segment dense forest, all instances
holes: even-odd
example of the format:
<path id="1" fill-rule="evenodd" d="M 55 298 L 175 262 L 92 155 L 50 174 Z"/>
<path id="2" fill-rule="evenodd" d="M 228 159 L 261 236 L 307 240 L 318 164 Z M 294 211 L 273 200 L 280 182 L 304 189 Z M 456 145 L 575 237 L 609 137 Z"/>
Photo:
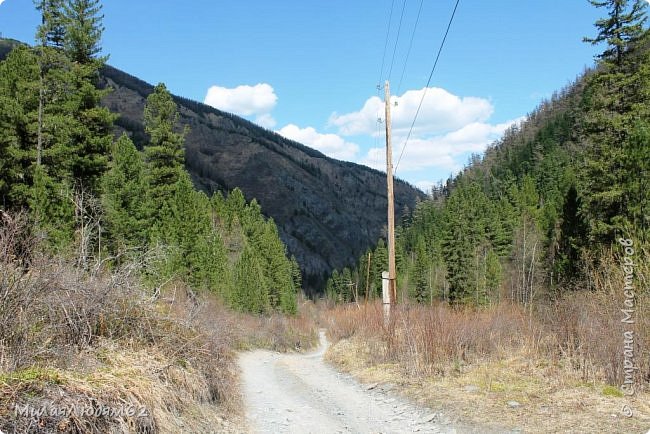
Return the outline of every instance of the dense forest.
<path id="1" fill-rule="evenodd" d="M 649 204 L 650 170 L 650 33 L 645 26 L 647 2 L 611 0 L 591 3 L 607 10 L 607 17 L 595 23 L 597 36 L 584 39 L 590 43 L 605 43 L 606 48 L 593 69 L 585 72 L 573 83 L 534 110 L 521 124 L 513 126 L 481 156 L 475 155 L 461 173 L 434 187 L 426 200 L 419 202 L 411 215 L 405 214 L 397 231 L 396 250 L 399 289 L 402 301 L 407 299 L 423 303 L 443 300 L 453 304 L 485 305 L 505 300 L 528 304 L 541 299 L 555 299 L 568 291 L 594 289 L 588 271 L 598 267 L 601 257 L 622 252 L 625 243 L 634 245 L 638 261 L 647 261 L 650 238 Z M 356 268 L 335 271 L 328 283 L 327 292 L 331 298 L 345 301 L 381 295 L 381 271 L 387 269 L 387 248 L 382 238 L 374 248 L 360 257 Z"/>
<path id="2" fill-rule="evenodd" d="M 257 313 L 281 312 L 296 313 L 296 296 L 301 284 L 300 270 L 295 260 L 290 260 L 273 219 L 265 219 L 256 200 L 247 203 L 241 190 L 235 189 L 225 196 L 217 191 L 210 197 L 194 188 L 185 166 L 185 138 L 189 129 L 179 127 L 179 112 L 176 102 L 162 83 L 147 97 L 144 112 L 143 152 L 138 150 L 128 135 L 115 136 L 115 124 L 120 119 L 99 103 L 112 89 L 100 85 L 100 72 L 108 58 L 99 56 L 103 28 L 100 2 L 96 0 L 48 0 L 37 3 L 43 19 L 37 31 L 37 47 L 16 44 L 0 65 L 0 190 L 2 213 L 14 214 L 24 209 L 29 213 L 32 233 L 39 239 L 41 252 L 75 259 L 81 268 L 118 266 L 128 261 L 138 261 L 147 263 L 142 279 L 156 291 L 167 281 L 182 280 L 196 289 L 214 292 L 235 309 Z"/>

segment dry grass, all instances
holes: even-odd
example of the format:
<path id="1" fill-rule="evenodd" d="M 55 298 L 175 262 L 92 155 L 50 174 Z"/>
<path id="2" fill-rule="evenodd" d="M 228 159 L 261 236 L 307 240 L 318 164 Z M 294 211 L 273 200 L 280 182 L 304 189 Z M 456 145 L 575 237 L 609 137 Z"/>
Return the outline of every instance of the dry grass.
<path id="1" fill-rule="evenodd" d="M 129 432 L 147 433 L 166 432 L 240 432 L 245 429 L 242 418 L 235 350 L 255 346 L 283 350 L 309 347 L 316 341 L 316 329 L 304 311 L 310 306 L 303 302 L 301 314 L 294 318 L 275 317 L 265 318 L 233 313 L 210 295 L 199 296 L 180 282 L 170 282 L 154 297 L 136 282 L 133 264 L 125 264 L 123 269 L 101 271 L 101 267 L 77 268 L 75 262 L 24 254 L 32 246 L 26 221 L 16 218 L 0 224 L 0 432 L 61 432 L 80 433 Z M 59 414 L 20 415 L 20 409 L 56 409 Z M 123 408 L 129 409 L 136 414 L 118 413 Z M 112 409 L 114 414 L 101 414 Z M 83 414 L 92 410 L 97 414 Z"/>
<path id="2" fill-rule="evenodd" d="M 647 267 L 637 267 L 637 288 L 634 325 L 623 324 L 623 275 L 617 262 L 609 260 L 592 277 L 597 290 L 567 294 L 555 303 L 539 306 L 532 311 L 519 305 L 503 304 L 483 309 L 454 309 L 442 304 L 433 306 L 401 305 L 394 314 L 392 329 L 384 326 L 380 304 L 338 306 L 328 311 L 330 339 L 338 343 L 330 349 L 328 357 L 331 362 L 369 382 L 393 383 L 410 396 L 433 408 L 441 409 L 465 423 L 494 428 L 520 428 L 526 432 L 598 432 L 645 433 L 650 425 L 650 294 L 641 290 L 649 275 Z M 634 329 L 635 393 L 633 397 L 623 396 L 619 387 L 624 381 L 623 330 Z M 629 405 L 635 413 L 631 419 L 622 415 L 622 405 Z M 509 406 L 509 401 L 516 401 L 520 406 Z"/>

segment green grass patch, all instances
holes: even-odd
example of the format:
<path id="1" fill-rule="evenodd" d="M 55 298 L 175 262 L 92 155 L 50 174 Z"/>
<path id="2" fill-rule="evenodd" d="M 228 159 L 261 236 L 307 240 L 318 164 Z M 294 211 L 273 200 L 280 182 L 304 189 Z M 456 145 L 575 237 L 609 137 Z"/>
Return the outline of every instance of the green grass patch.
<path id="1" fill-rule="evenodd" d="M 624 397 L 623 393 L 618 387 L 607 385 L 602 389 L 602 393 L 604 396 L 617 397 Z"/>
<path id="2" fill-rule="evenodd" d="M 0 374 L 0 383 L 6 384 L 23 383 L 31 383 L 42 382 L 56 384 L 62 384 L 63 380 L 57 371 L 50 369 L 46 369 L 34 367 L 28 368 L 10 373 Z"/>

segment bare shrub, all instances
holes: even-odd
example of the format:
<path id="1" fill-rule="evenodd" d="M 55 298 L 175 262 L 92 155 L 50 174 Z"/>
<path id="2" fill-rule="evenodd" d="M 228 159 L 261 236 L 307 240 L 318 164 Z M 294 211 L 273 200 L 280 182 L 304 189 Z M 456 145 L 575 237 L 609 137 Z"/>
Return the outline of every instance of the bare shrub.
<path id="1" fill-rule="evenodd" d="M 398 363 L 412 375 L 446 373 L 450 366 L 460 366 L 485 360 L 496 360 L 514 354 L 526 354 L 531 360 L 564 361 L 571 371 L 585 382 L 605 382 L 612 385 L 622 385 L 624 376 L 623 302 L 623 277 L 618 264 L 610 258 L 591 279 L 599 286 L 595 290 L 570 293 L 550 304 L 538 304 L 535 310 L 516 304 L 504 303 L 486 308 L 452 308 L 443 303 L 432 306 L 412 305 L 399 305 L 393 314 L 395 328 L 392 334 L 383 326 L 382 305 L 378 302 L 360 306 L 343 304 L 328 311 L 330 338 L 334 341 L 355 337 L 360 338 L 371 353 L 366 356 L 370 364 Z M 647 390 L 650 382 L 650 295 L 641 289 L 636 295 L 634 334 L 635 373 L 637 390 Z M 649 267 L 641 261 L 637 270 L 637 282 L 646 281 Z"/>

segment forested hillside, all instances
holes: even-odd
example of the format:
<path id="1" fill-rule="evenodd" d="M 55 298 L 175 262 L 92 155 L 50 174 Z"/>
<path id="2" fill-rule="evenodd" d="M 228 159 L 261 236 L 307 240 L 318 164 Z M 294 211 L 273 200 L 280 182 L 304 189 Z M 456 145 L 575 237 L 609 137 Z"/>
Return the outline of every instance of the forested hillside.
<path id="1" fill-rule="evenodd" d="M 417 205 L 412 215 L 402 222 L 396 242 L 399 286 L 402 299 L 410 298 L 419 302 L 446 300 L 452 303 L 483 305 L 501 300 L 510 300 L 527 304 L 572 290 L 593 289 L 594 282 L 588 278 L 588 271 L 598 267 L 598 259 L 610 250 L 621 251 L 619 239 L 631 239 L 637 247 L 638 260 L 647 259 L 650 236 L 650 33 L 644 29 L 645 5 L 637 1 L 633 11 L 623 12 L 597 24 L 598 40 L 606 42 L 608 47 L 595 68 L 582 74 L 571 84 L 535 109 L 520 125 L 514 126 L 483 155 L 475 155 L 464 170 L 454 178 L 433 188 L 428 198 Z M 335 272 L 327 288 L 331 295 L 347 301 L 353 298 L 350 282 L 355 284 L 362 298 L 367 287 L 372 298 L 381 292 L 381 270 L 387 270 L 385 241 L 380 240 L 376 248 L 361 256 L 355 269 L 343 269 Z"/>
<path id="2" fill-rule="evenodd" d="M 385 226 L 386 191 L 384 174 L 364 166 L 332 159 L 315 150 L 264 129 L 244 119 L 185 98 L 173 96 L 179 108 L 179 128 L 189 127 L 184 137 L 185 165 L 195 186 L 210 196 L 217 191 L 227 192 L 235 188 L 240 188 L 247 200 L 256 199 L 264 215 L 273 218 L 277 225 L 279 235 L 301 267 L 306 290 L 319 292 L 332 269 L 353 264 L 358 255 L 377 240 Z M 102 104 L 116 115 L 114 123 L 118 136 L 126 131 L 140 151 L 149 144 L 143 121 L 144 104 L 155 87 L 104 63 L 100 69 L 100 87 L 111 90 L 102 95 Z M 396 209 L 400 213 L 413 208 L 417 199 L 424 197 L 421 191 L 399 180 L 395 184 Z M 0 58 L 4 58 L 9 51 L 20 42 L 0 39 Z"/>
<path id="3" fill-rule="evenodd" d="M 236 309 L 260 313 L 278 310 L 287 313 L 296 313 L 296 295 L 302 285 L 296 260 L 290 261 L 274 222 L 263 217 L 260 207 L 254 199 L 247 205 L 241 190 L 207 195 L 195 189 L 185 168 L 185 141 L 190 129 L 180 125 L 178 107 L 164 85 L 158 85 L 148 96 L 142 108 L 143 130 L 138 139 L 144 151 L 140 153 L 126 133 L 115 139 L 114 122 L 119 118 L 99 103 L 112 92 L 111 88 L 100 89 L 101 73 L 105 59 L 96 57 L 102 28 L 97 5 L 81 2 L 63 9 L 55 4 L 42 4 L 44 22 L 37 32 L 42 45 L 32 48 L 19 44 L 6 44 L 14 47 L 0 65 L 0 189 L 3 212 L 29 211 L 35 232 L 42 241 L 41 249 L 53 254 L 76 257 L 79 266 L 119 265 L 140 258 L 148 264 L 144 278 L 153 288 L 172 280 L 181 280 L 195 288 L 214 292 Z M 91 23 L 92 32 L 85 28 L 87 22 Z"/>
<path id="4" fill-rule="evenodd" d="M 287 139 L 241 118 L 181 97 L 175 97 L 180 112 L 179 123 L 190 128 L 185 136 L 186 166 L 196 186 L 208 194 L 218 190 L 228 191 L 236 187 L 241 189 L 248 200 L 256 198 L 265 216 L 272 217 L 278 226 L 279 233 L 291 254 L 295 255 L 305 277 L 305 286 L 309 291 L 320 290 L 332 269 L 355 263 L 355 258 L 380 236 L 385 225 L 386 193 L 386 182 L 384 173 L 359 165 L 331 159 L 317 151 Z M 146 146 L 146 135 L 143 127 L 142 108 L 153 86 L 107 65 L 102 72 L 105 82 L 113 91 L 103 98 L 103 104 L 120 117 L 115 121 L 121 131 L 127 131 L 140 149 Z M 423 196 L 421 192 L 404 182 L 398 180 L 395 184 L 396 208 L 400 213 L 407 209 L 413 209 L 416 199 Z"/>

